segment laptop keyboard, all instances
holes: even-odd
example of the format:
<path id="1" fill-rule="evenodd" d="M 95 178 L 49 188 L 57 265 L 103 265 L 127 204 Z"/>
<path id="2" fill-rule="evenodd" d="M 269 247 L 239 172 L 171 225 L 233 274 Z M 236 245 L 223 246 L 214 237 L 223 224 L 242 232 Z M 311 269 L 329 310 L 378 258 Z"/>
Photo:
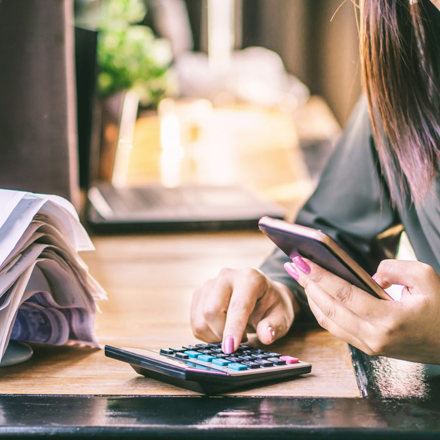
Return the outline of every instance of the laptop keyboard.
<path id="1" fill-rule="evenodd" d="M 116 188 L 110 184 L 101 184 L 98 188 L 108 207 L 112 218 L 127 218 L 140 219 L 145 218 L 153 220 L 206 219 L 213 219 L 234 218 L 241 219 L 273 214 L 274 210 L 274 205 L 259 198 L 239 187 L 203 186 L 186 186 L 175 188 L 168 188 L 157 185 L 134 187 Z"/>

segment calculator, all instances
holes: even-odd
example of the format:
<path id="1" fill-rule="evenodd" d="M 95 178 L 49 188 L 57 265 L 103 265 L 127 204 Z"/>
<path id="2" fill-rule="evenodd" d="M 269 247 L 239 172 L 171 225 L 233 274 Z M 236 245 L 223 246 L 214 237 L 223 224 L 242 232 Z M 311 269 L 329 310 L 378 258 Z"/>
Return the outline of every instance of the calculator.
<path id="1" fill-rule="evenodd" d="M 311 372 L 311 364 L 302 361 L 295 357 L 241 344 L 233 354 L 225 354 L 222 349 L 221 343 L 207 343 L 155 350 L 150 350 L 134 348 L 119 348 L 107 345 L 105 347 L 105 356 L 129 363 L 137 373 L 185 388 L 207 394 L 215 394 L 222 393 L 236 389 L 248 388 L 290 379 L 296 376 Z"/>

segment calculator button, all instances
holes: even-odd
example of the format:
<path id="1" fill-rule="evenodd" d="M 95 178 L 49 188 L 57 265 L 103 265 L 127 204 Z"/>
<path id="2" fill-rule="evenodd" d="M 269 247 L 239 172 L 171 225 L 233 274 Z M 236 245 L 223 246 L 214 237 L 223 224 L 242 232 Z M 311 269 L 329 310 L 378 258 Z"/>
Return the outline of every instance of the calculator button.
<path id="1" fill-rule="evenodd" d="M 195 344 L 195 347 L 200 348 L 207 348 L 207 345 L 209 344 L 202 343 L 198 343 L 200 344 Z"/>
<path id="2" fill-rule="evenodd" d="M 212 364 L 221 366 L 225 366 L 231 363 L 230 361 L 223 359 L 216 358 L 212 360 Z"/>
<path id="3" fill-rule="evenodd" d="M 285 361 L 287 365 L 297 363 L 299 362 L 299 359 L 294 357 L 288 356 L 281 356 L 280 359 Z"/>
<path id="4" fill-rule="evenodd" d="M 251 361 L 252 359 L 252 357 L 250 356 L 245 355 L 242 355 L 238 356 L 238 359 L 240 359 L 240 361 Z"/>
<path id="5" fill-rule="evenodd" d="M 207 362 L 211 362 L 215 357 L 210 355 L 206 355 L 202 354 L 201 356 L 200 353 L 197 357 L 198 360 L 200 361 Z"/>
<path id="6" fill-rule="evenodd" d="M 213 355 L 217 358 L 226 359 L 230 356 L 223 353 L 216 353 L 214 354 Z"/>
<path id="7" fill-rule="evenodd" d="M 253 356 L 255 360 L 260 359 L 258 360 L 263 360 L 269 357 L 271 357 L 267 355 L 269 354 L 255 354 L 257 355 Z"/>
<path id="8" fill-rule="evenodd" d="M 160 354 L 166 355 L 170 355 L 174 354 L 174 350 L 170 349 L 160 349 Z"/>
<path id="9" fill-rule="evenodd" d="M 181 352 L 178 352 L 174 355 L 178 358 L 183 359 L 187 359 L 190 357 L 186 354 Z"/>
<path id="10" fill-rule="evenodd" d="M 255 362 L 263 367 L 269 367 L 273 366 L 273 363 L 266 360 L 256 360 Z"/>
<path id="11" fill-rule="evenodd" d="M 273 357 L 269 358 L 267 358 L 267 361 L 271 362 L 275 365 L 285 365 L 286 363 L 286 361 L 279 358 Z"/>
<path id="12" fill-rule="evenodd" d="M 243 370 L 247 370 L 249 368 L 246 365 L 238 363 L 231 363 L 226 367 L 229 369 L 239 371 Z"/>
<path id="13" fill-rule="evenodd" d="M 250 361 L 246 361 L 242 363 L 248 367 L 248 368 L 253 369 L 257 369 L 261 367 L 260 364 L 259 364 L 255 362 Z"/>
<path id="14" fill-rule="evenodd" d="M 187 354 L 190 358 L 198 358 L 196 357 L 200 355 L 198 354 L 201 354 L 196 351 L 192 350 L 188 350 L 183 353 Z"/>
<path id="15" fill-rule="evenodd" d="M 198 352 L 202 354 L 212 354 L 212 350 L 208 349 L 199 349 Z"/>
<path id="16" fill-rule="evenodd" d="M 234 356 L 228 356 L 230 357 L 226 357 L 225 359 L 235 363 L 239 363 L 240 361 L 240 359 L 238 357 Z"/>
<path id="17" fill-rule="evenodd" d="M 171 348 L 169 349 L 176 353 L 181 352 L 179 353 L 184 353 L 182 352 L 186 351 L 186 347 L 185 349 L 183 348 Z"/>

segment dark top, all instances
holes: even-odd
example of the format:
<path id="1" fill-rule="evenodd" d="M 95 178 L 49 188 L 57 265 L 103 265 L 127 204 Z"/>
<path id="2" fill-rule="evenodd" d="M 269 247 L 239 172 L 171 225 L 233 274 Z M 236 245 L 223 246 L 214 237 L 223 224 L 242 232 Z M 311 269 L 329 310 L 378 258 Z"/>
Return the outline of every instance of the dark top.
<path id="1" fill-rule="evenodd" d="M 428 263 L 440 274 L 440 178 L 435 180 L 432 190 L 420 206 L 413 206 L 409 193 L 402 192 L 394 204 L 391 203 L 388 183 L 383 173 L 374 143 L 366 99 L 362 98 L 356 107 L 342 136 L 321 177 L 319 184 L 296 218 L 295 223 L 320 229 L 329 235 L 336 241 L 362 266 L 373 275 L 382 259 L 395 257 L 402 225 L 419 261 Z M 281 282 L 290 288 L 300 303 L 308 308 L 303 289 L 284 271 L 283 264 L 290 259 L 278 248 L 262 265 L 261 270 L 272 279 Z"/>

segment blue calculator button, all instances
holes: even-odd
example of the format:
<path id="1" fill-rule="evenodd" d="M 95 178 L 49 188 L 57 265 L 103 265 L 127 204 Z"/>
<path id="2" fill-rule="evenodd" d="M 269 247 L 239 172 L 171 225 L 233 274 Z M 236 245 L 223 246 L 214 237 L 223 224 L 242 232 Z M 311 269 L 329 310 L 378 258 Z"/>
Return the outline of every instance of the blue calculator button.
<path id="1" fill-rule="evenodd" d="M 196 351 L 190 350 L 183 352 L 186 354 L 191 358 L 196 358 L 201 354 Z"/>
<path id="2" fill-rule="evenodd" d="M 240 371 L 243 370 L 247 370 L 248 368 L 247 366 L 239 363 L 230 363 L 227 367 L 228 369 Z"/>
<path id="3" fill-rule="evenodd" d="M 223 359 L 216 358 L 212 360 L 212 364 L 218 365 L 221 366 L 225 366 L 229 364 L 231 364 L 231 362 L 227 360 Z"/>
<path id="4" fill-rule="evenodd" d="M 210 355 L 200 355 L 200 353 L 197 357 L 198 360 L 205 362 L 211 362 L 214 358 L 215 360 L 215 357 Z"/>

